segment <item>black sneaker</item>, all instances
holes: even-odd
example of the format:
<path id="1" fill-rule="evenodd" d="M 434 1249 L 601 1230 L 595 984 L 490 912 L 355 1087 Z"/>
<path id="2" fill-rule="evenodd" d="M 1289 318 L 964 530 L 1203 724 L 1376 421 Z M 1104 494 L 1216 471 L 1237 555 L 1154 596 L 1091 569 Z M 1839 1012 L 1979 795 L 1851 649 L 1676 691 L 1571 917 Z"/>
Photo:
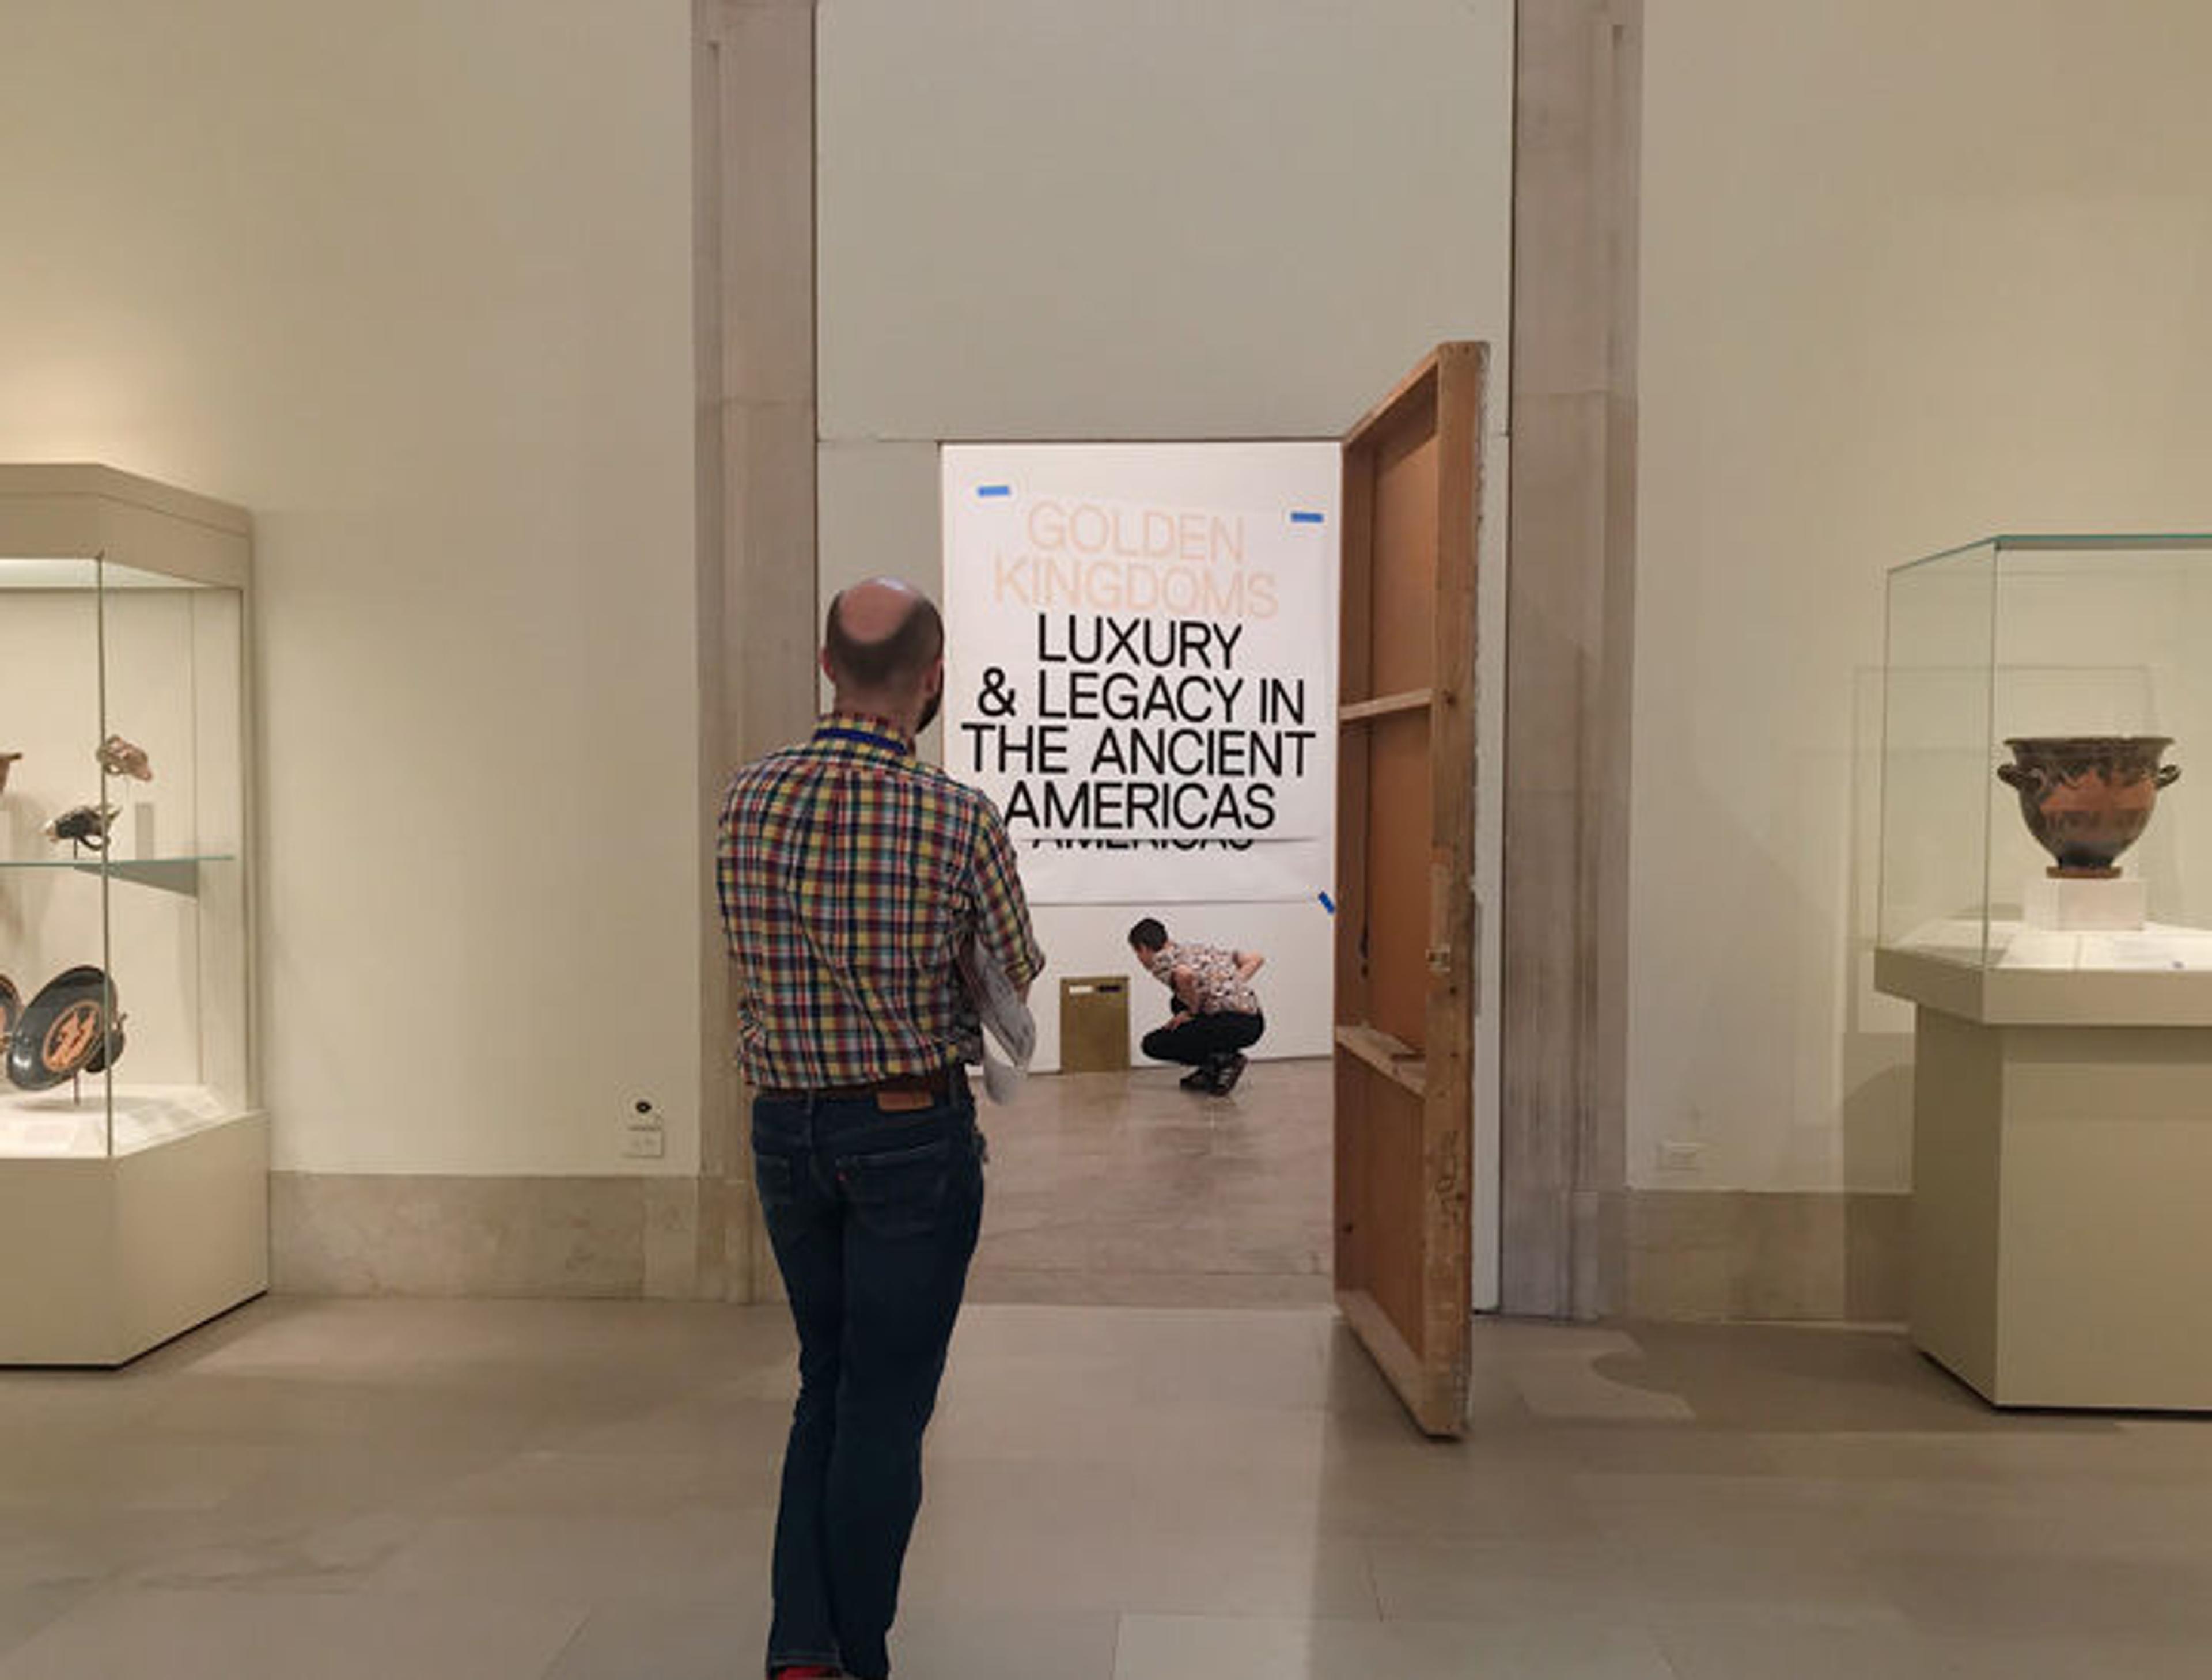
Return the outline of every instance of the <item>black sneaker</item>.
<path id="1" fill-rule="evenodd" d="M 1232 1090 L 1248 1065 L 1248 1059 L 1241 1052 L 1231 1055 L 1221 1069 L 1212 1087 L 1214 1094 L 1226 1095 Z"/>
<path id="2" fill-rule="evenodd" d="M 1212 1091 L 1215 1086 L 1217 1075 L 1210 1064 L 1194 1069 L 1178 1082 L 1183 1089 Z"/>

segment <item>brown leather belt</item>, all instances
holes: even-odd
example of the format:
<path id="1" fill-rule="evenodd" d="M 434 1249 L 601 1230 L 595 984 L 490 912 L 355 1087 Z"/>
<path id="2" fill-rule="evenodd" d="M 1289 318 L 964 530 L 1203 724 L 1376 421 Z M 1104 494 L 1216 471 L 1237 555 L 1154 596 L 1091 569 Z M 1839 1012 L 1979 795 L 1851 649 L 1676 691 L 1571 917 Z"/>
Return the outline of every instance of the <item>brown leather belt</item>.
<path id="1" fill-rule="evenodd" d="M 770 1101 L 855 1101 L 884 1096 L 946 1098 L 954 1093 L 956 1078 L 965 1083 L 965 1068 L 954 1067 L 919 1073 L 893 1075 L 876 1083 L 806 1089 L 762 1089 L 757 1095 Z"/>

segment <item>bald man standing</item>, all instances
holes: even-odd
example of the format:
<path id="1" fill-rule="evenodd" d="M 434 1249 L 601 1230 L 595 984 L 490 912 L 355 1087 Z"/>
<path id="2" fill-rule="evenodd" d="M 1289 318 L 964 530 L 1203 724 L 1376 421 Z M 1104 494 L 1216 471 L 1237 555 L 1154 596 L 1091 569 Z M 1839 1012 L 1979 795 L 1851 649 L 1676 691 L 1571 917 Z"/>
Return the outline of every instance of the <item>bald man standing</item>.
<path id="1" fill-rule="evenodd" d="M 722 914 L 738 975 L 739 1062 L 755 1093 L 751 1139 L 760 1203 L 799 1332 L 800 1388 L 786 1453 L 772 1567 L 775 1607 L 767 1655 L 770 1676 L 884 1680 L 902 1562 L 921 1501 L 921 1448 L 981 1224 L 984 1149 L 965 1069 L 982 1056 L 975 1012 L 956 978 L 960 954 L 971 944 L 1024 994 L 1042 966 L 1005 826 L 988 798 L 915 759 L 915 739 L 937 713 L 944 681 L 942 622 L 933 604 L 903 582 L 878 579 L 843 591 L 830 603 L 821 657 L 836 701 L 807 742 L 749 764 L 735 775 L 721 817 L 719 867 Z"/>

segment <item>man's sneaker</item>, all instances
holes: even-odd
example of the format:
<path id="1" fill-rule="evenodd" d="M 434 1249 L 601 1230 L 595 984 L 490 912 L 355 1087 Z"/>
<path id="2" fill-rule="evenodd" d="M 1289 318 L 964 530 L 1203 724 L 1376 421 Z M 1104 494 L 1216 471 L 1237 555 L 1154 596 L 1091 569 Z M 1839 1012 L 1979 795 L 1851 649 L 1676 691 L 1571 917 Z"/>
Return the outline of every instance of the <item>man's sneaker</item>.
<path id="1" fill-rule="evenodd" d="M 1241 1052 L 1231 1055 L 1221 1070 L 1212 1088 L 1214 1094 L 1225 1095 L 1234 1089 L 1248 1064 L 1248 1059 Z"/>
<path id="2" fill-rule="evenodd" d="M 1194 1069 L 1178 1082 L 1181 1087 L 1185 1089 L 1212 1091 L 1216 1086 L 1217 1076 L 1214 1067 L 1210 1063 Z"/>

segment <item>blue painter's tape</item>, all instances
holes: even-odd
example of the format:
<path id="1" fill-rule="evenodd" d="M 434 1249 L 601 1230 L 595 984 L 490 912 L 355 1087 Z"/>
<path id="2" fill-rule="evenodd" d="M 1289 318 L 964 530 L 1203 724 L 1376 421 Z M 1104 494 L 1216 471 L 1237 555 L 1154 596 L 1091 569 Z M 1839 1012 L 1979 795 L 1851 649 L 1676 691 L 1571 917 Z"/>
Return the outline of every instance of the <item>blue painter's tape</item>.
<path id="1" fill-rule="evenodd" d="M 1336 912 L 1336 905 L 1328 892 L 1324 891 L 1317 894 L 1318 901 L 1326 912 L 1333 916 Z"/>
<path id="2" fill-rule="evenodd" d="M 979 486 L 976 494 L 981 498 L 1003 498 L 1012 496 L 1011 485 L 999 484 Z"/>
<path id="3" fill-rule="evenodd" d="M 1324 517 L 1321 512 L 1306 511 L 1292 511 L 1290 515 L 1291 523 L 1318 525 L 1324 522 Z"/>

